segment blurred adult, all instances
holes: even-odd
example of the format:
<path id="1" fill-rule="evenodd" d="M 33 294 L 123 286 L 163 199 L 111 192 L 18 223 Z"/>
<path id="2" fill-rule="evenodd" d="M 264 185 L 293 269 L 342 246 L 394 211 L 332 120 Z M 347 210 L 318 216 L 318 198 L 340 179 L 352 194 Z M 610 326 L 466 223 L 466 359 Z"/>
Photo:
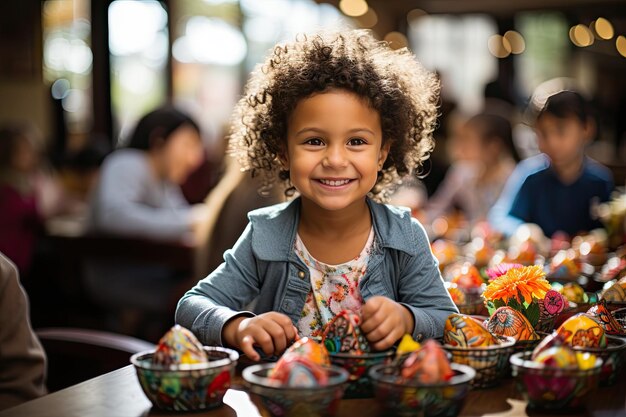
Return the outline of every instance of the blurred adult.
<path id="1" fill-rule="evenodd" d="M 180 186 L 188 176 L 202 162 L 203 150 L 200 130 L 196 122 L 187 114 L 171 106 L 166 106 L 153 110 L 140 119 L 126 147 L 115 150 L 105 159 L 91 200 L 89 227 L 92 232 L 113 235 L 162 241 L 200 242 L 208 239 L 205 228 L 207 213 L 206 204 L 190 205 L 183 196 Z M 147 338 L 152 336 L 135 332 L 150 314 L 157 314 L 161 317 L 172 317 L 177 289 L 182 278 L 180 272 L 158 264 L 158 260 L 152 263 L 130 261 L 113 263 L 95 259 L 87 262 L 85 278 L 87 291 L 95 301 L 111 313 L 110 329 Z"/>
<path id="2" fill-rule="evenodd" d="M 43 215 L 38 200 L 38 195 L 40 154 L 36 135 L 32 129 L 24 125 L 13 125 L 0 128 L 0 251 L 5 253 L 17 266 L 21 274 L 25 275 L 29 271 L 37 237 L 43 230 Z"/>
<path id="3" fill-rule="evenodd" d="M 30 324 L 28 299 L 20 283 L 18 272 L 14 264 L 0 252 L 0 410 L 11 407 L 46 394 L 45 382 L 46 364 L 46 358 L 45 353 Z"/>

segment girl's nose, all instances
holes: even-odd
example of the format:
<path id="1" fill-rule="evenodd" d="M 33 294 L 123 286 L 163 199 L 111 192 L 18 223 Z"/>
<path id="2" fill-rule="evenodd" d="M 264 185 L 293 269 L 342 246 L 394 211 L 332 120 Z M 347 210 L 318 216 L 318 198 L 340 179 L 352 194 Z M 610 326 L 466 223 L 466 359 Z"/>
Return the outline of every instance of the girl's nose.
<path id="1" fill-rule="evenodd" d="M 341 146 L 329 146 L 326 151 L 322 164 L 324 167 L 331 168 L 341 168 L 347 166 L 347 157 L 345 149 Z"/>

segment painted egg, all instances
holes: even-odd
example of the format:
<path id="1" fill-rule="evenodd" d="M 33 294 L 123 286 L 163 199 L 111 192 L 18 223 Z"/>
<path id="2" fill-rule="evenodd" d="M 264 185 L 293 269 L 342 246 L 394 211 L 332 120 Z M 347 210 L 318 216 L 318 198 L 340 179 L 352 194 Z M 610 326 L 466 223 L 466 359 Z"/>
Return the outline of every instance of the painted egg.
<path id="1" fill-rule="evenodd" d="M 423 384 L 434 384 L 448 381 L 454 375 L 447 357 L 439 343 L 432 339 L 427 339 L 419 350 L 412 352 L 403 362 L 401 366 L 401 377 L 406 380 L 416 381 Z"/>
<path id="2" fill-rule="evenodd" d="M 606 347 L 606 338 L 604 330 L 597 321 L 584 313 L 580 313 L 567 319 L 558 329 L 557 332 L 564 337 L 565 343 L 571 346 L 588 347 L 594 348 L 601 347 Z"/>
<path id="3" fill-rule="evenodd" d="M 548 349 L 557 346 L 561 346 L 565 345 L 565 340 L 563 336 L 555 331 L 549 335 L 544 338 L 534 349 L 531 356 L 531 360 L 535 360 L 539 354 Z"/>
<path id="4" fill-rule="evenodd" d="M 453 276 L 451 282 L 455 284 L 459 287 L 465 289 L 470 289 L 479 288 L 483 285 L 483 281 L 477 268 L 469 262 L 465 262 L 458 268 L 453 271 Z"/>
<path id="5" fill-rule="evenodd" d="M 504 336 L 513 336 L 517 341 L 532 340 L 538 340 L 539 337 L 526 317 L 519 311 L 507 306 L 504 306 L 497 309 L 492 315 L 487 324 L 488 330 L 493 334 Z"/>
<path id="6" fill-rule="evenodd" d="M 563 311 L 564 308 L 567 301 L 562 294 L 552 289 L 547 291 L 542 302 L 540 302 L 540 310 L 545 310 L 544 316 L 553 316 L 558 314 Z M 539 311 L 542 313 L 544 311 Z"/>
<path id="7" fill-rule="evenodd" d="M 208 357 L 203 349 L 202 345 L 191 331 L 179 325 L 175 325 L 160 339 L 153 357 L 153 363 L 166 366 L 182 364 L 188 364 L 203 363 L 208 361 Z"/>
<path id="8" fill-rule="evenodd" d="M 553 346 L 544 350 L 534 358 L 534 362 L 543 364 L 549 367 L 566 368 L 577 367 L 578 363 L 575 352 L 567 346 Z"/>
<path id="9" fill-rule="evenodd" d="M 451 346 L 468 348 L 475 347 L 484 347 L 498 344 L 497 339 L 479 322 L 469 316 L 458 314 L 451 314 L 446 321 L 444 330 L 443 339 L 444 343 Z"/>
<path id="10" fill-rule="evenodd" d="M 602 292 L 601 298 L 607 301 L 616 302 L 622 302 L 626 301 L 626 277 L 624 277 L 611 286 L 607 289 Z"/>
<path id="11" fill-rule="evenodd" d="M 328 351 L 332 353 L 350 353 L 359 355 L 365 353 L 370 352 L 371 348 L 369 343 L 365 336 L 360 329 L 361 317 L 356 313 L 349 310 L 343 310 L 332 319 L 324 328 L 322 337 L 322 341 Z"/>
<path id="12" fill-rule="evenodd" d="M 596 320 L 605 331 L 607 333 L 613 335 L 618 335 L 622 336 L 626 335 L 626 330 L 613 316 L 607 308 L 605 300 L 601 300 L 601 301 L 590 308 L 587 312 L 590 316 L 594 317 Z"/>
<path id="13" fill-rule="evenodd" d="M 297 341 L 286 350 L 276 364 L 269 378 L 279 382 L 283 385 L 293 387 L 313 387 L 326 385 L 328 381 L 328 374 L 325 366 L 331 365 L 328 353 L 324 346 L 306 337 Z"/>
<path id="14" fill-rule="evenodd" d="M 564 285 L 560 290 L 561 294 L 565 296 L 569 301 L 575 303 L 580 304 L 585 302 L 585 292 L 583 288 L 579 284 L 570 282 Z"/>

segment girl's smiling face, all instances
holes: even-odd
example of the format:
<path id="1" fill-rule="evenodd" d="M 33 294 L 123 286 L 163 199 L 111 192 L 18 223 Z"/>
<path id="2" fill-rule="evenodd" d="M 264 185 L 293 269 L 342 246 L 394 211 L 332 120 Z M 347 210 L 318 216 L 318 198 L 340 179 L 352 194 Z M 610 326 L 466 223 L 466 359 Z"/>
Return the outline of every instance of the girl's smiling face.
<path id="1" fill-rule="evenodd" d="M 363 204 L 365 195 L 375 186 L 377 179 L 377 172 L 381 169 L 388 153 L 388 146 L 382 146 L 382 131 L 379 114 L 354 93 L 342 90 L 332 90 L 317 94 L 299 101 L 292 113 L 288 123 L 287 142 L 287 153 L 283 161 L 290 173 L 290 181 L 303 198 L 323 209 L 333 211 L 345 209 L 355 204 Z"/>

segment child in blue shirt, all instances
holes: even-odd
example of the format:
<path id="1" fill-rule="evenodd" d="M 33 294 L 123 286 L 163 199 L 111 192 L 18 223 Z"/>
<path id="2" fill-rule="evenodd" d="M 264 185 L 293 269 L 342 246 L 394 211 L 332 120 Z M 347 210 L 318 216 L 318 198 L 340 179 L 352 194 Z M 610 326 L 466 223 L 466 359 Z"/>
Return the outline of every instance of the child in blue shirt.
<path id="1" fill-rule="evenodd" d="M 585 101 L 581 95 L 572 91 L 561 91 L 548 98 L 536 121 L 536 127 L 539 149 L 548 156 L 550 162 L 549 166 L 527 177 L 515 198 L 509 214 L 527 223 L 537 223 L 548 237 L 559 231 L 564 232 L 571 236 L 602 226 L 600 222 L 592 217 L 591 208 L 594 203 L 608 201 L 613 188 L 612 175 L 608 169 L 584 155 L 585 146 L 592 140 L 594 125 Z"/>
<path id="2" fill-rule="evenodd" d="M 406 332 L 418 339 L 441 336 L 446 318 L 457 310 L 445 289 L 423 227 L 404 210 L 382 204 L 401 177 L 419 167 L 433 147 L 432 134 L 437 111 L 438 84 L 433 74 L 426 71 L 406 49 L 395 51 L 375 40 L 368 31 L 355 31 L 299 37 L 294 43 L 277 46 L 264 64 L 253 73 L 236 108 L 230 135 L 230 149 L 245 169 L 262 176 L 265 189 L 283 181 L 289 195 L 299 194 L 290 202 L 249 213 L 250 222 L 235 246 L 224 254 L 224 263 L 185 294 L 178 304 L 175 321 L 191 329 L 204 344 L 233 346 L 257 361 L 260 357 L 255 347 L 269 355 L 281 353 L 297 336 L 319 335 L 324 325 L 346 307 L 361 313 L 361 328 L 375 350 L 388 349 Z"/>

